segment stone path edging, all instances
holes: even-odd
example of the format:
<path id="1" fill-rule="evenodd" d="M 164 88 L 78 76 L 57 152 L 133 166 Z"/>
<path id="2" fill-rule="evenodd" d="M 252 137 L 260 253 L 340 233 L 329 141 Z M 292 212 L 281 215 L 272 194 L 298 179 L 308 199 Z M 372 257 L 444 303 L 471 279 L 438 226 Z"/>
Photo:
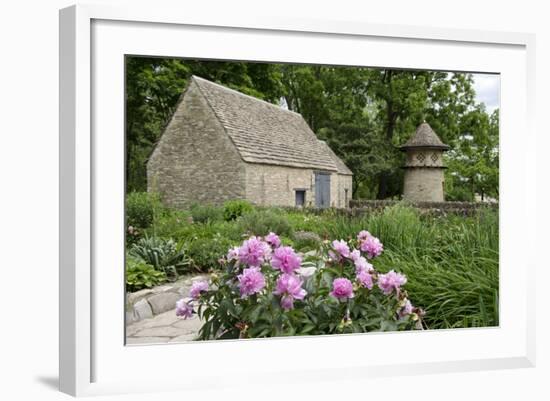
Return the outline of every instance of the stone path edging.
<path id="1" fill-rule="evenodd" d="M 204 275 L 188 276 L 173 283 L 167 284 L 149 289 L 145 289 L 132 293 L 128 293 L 126 297 L 126 325 L 144 320 L 174 309 L 176 301 L 185 296 L 188 296 L 189 291 L 193 282 L 201 280 L 207 280 L 209 276 Z"/>

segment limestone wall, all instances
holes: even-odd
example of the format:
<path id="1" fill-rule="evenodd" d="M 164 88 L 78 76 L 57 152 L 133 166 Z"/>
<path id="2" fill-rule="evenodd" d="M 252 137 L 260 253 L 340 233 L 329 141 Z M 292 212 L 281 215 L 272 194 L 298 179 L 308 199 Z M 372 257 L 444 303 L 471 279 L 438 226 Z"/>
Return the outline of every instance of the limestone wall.
<path id="1" fill-rule="evenodd" d="M 429 202 L 440 202 L 444 201 L 444 178 L 443 169 L 437 168 L 409 168 L 405 170 L 403 194 L 404 199 L 414 202 L 420 202 L 424 201 Z"/>
<path id="2" fill-rule="evenodd" d="M 303 169 L 281 166 L 262 164 L 250 164 L 246 163 L 246 199 L 258 205 L 271 206 L 287 206 L 291 207 L 295 206 L 295 192 L 297 189 L 306 191 L 305 202 L 305 207 L 315 207 L 315 171 L 311 169 Z M 351 176 L 345 176 L 332 173 L 330 194 L 332 207 L 346 207 L 345 202 L 345 189 L 348 188 L 348 203 L 352 195 L 352 189 Z"/>
<path id="3" fill-rule="evenodd" d="M 407 150 L 406 166 L 421 167 L 421 166 L 436 167 L 443 167 L 443 152 L 438 149 L 425 149 L 421 148 L 419 149 L 411 149 Z"/>
<path id="4" fill-rule="evenodd" d="M 306 206 L 315 204 L 313 171 L 310 169 L 301 169 L 282 166 L 258 164 L 246 164 L 246 199 L 257 205 L 274 206 L 295 206 L 295 189 L 306 190 L 305 203 Z"/>
<path id="5" fill-rule="evenodd" d="M 184 208 L 196 202 L 205 203 L 220 204 L 227 200 L 245 197 L 245 164 L 195 84 L 191 83 L 184 98 L 174 114 L 148 162 L 147 171 L 148 190 L 159 192 L 163 202 L 171 207 Z"/>
<path id="6" fill-rule="evenodd" d="M 352 197 L 352 176 L 336 174 L 332 174 L 331 179 L 334 179 L 337 185 L 332 185 L 331 192 L 335 191 L 334 195 L 331 194 L 331 206 L 340 208 L 344 208 L 349 207 L 349 203 Z M 347 190 L 347 196 L 346 193 L 346 188 Z"/>
<path id="7" fill-rule="evenodd" d="M 498 210 L 499 206 L 497 202 L 493 203 L 477 202 L 459 202 L 455 201 L 441 202 L 406 202 L 394 200 L 379 200 L 358 199 L 350 201 L 350 209 L 339 211 L 343 213 L 349 212 L 352 216 L 360 216 L 365 214 L 369 214 L 381 211 L 388 207 L 391 207 L 400 204 L 407 206 L 412 206 L 418 209 L 421 214 L 425 214 L 441 216 L 452 214 L 467 216 L 475 215 L 479 210 L 486 209 L 493 209 Z"/>

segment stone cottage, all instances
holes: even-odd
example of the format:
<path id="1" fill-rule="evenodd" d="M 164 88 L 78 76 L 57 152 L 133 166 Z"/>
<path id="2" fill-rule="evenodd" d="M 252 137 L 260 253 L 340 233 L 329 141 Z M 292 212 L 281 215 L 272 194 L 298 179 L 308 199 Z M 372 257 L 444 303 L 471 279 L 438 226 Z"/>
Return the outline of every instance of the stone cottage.
<path id="1" fill-rule="evenodd" d="M 220 204 L 228 200 L 245 199 L 257 205 L 282 206 L 347 207 L 352 195 L 352 173 L 325 142 L 318 140 L 301 115 L 193 75 L 147 164 L 148 190 L 158 192 L 165 204 L 183 209 L 194 203 Z"/>

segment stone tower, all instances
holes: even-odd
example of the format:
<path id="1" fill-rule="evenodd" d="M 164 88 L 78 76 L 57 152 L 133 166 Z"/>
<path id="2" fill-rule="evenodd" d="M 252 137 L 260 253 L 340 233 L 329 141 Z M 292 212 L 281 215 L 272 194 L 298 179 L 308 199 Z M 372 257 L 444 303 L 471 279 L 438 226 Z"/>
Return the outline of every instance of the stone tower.
<path id="1" fill-rule="evenodd" d="M 443 143 L 437 135 L 432 129 L 429 124 L 425 122 L 419 125 L 415 133 L 400 149 L 407 153 L 407 159 L 404 167 L 405 171 L 404 181 L 403 198 L 410 201 L 417 202 L 429 201 L 432 202 L 440 202 L 444 201 L 444 169 L 446 168 L 443 164 L 443 152 L 449 150 L 449 146 Z"/>

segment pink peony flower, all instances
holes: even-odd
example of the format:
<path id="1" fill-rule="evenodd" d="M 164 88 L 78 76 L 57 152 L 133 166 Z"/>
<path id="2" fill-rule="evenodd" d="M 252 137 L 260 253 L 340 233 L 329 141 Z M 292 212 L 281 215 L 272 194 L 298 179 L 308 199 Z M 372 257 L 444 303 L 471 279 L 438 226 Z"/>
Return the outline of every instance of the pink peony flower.
<path id="1" fill-rule="evenodd" d="M 181 317 L 185 319 L 192 317 L 193 312 L 193 308 L 192 299 L 188 298 L 182 298 L 176 302 L 176 316 Z"/>
<path id="2" fill-rule="evenodd" d="M 356 274 L 358 274 L 362 271 L 370 272 L 370 271 L 374 270 L 373 266 L 367 261 L 365 257 L 361 256 L 354 262 L 356 269 Z"/>
<path id="3" fill-rule="evenodd" d="M 234 261 L 232 260 L 238 261 L 239 259 L 239 247 L 234 247 L 230 249 L 229 250 L 227 254 L 227 260 L 230 261 Z"/>
<path id="4" fill-rule="evenodd" d="M 288 246 L 276 248 L 273 254 L 272 261 L 272 267 L 280 270 L 284 273 L 291 274 L 296 270 L 300 268 L 301 262 L 301 257 L 295 253 L 295 252 L 292 248 Z"/>
<path id="5" fill-rule="evenodd" d="M 337 241 L 339 240 L 335 240 L 332 242 L 332 246 L 335 252 L 329 250 L 329 254 L 332 259 L 336 261 L 340 261 L 344 258 L 350 257 L 350 250 L 348 244 L 343 240 Z"/>
<path id="6" fill-rule="evenodd" d="M 336 278 L 332 284 L 332 291 L 328 294 L 338 299 L 343 300 L 354 297 L 353 290 L 353 286 L 350 280 L 346 278 Z"/>
<path id="7" fill-rule="evenodd" d="M 208 283 L 205 281 L 198 281 L 193 283 L 191 288 L 190 291 L 190 297 L 196 300 L 200 295 L 201 292 L 209 290 L 208 289 Z"/>
<path id="8" fill-rule="evenodd" d="M 382 253 L 383 249 L 383 245 L 378 238 L 371 235 L 365 239 L 361 240 L 360 245 L 360 249 L 367 254 L 367 258 L 371 259 L 378 256 Z"/>
<path id="9" fill-rule="evenodd" d="M 271 254 L 271 248 L 268 244 L 257 237 L 253 236 L 243 242 L 242 246 L 239 248 L 238 253 L 239 261 L 251 267 L 258 267 L 267 260 L 268 260 Z"/>
<path id="10" fill-rule="evenodd" d="M 303 300 L 307 292 L 301 287 L 303 283 L 301 279 L 296 276 L 292 274 L 282 274 L 277 280 L 276 284 L 276 288 L 273 294 L 281 296 L 281 307 L 286 310 L 294 309 L 294 299 Z"/>
<path id="11" fill-rule="evenodd" d="M 356 278 L 359 283 L 364 287 L 368 288 L 369 290 L 373 288 L 373 279 L 371 274 L 366 270 L 359 270 L 361 271 L 357 272 Z"/>
<path id="12" fill-rule="evenodd" d="M 243 273 L 237 276 L 239 282 L 239 286 L 240 292 L 242 298 L 246 298 L 249 296 L 259 292 L 265 287 L 265 279 L 263 275 L 258 267 L 252 267 L 243 270 Z"/>
<path id="13" fill-rule="evenodd" d="M 273 248 L 277 248 L 281 245 L 281 241 L 278 235 L 272 232 L 271 232 L 265 237 L 265 241 Z"/>
<path id="14" fill-rule="evenodd" d="M 404 318 L 405 317 L 413 312 L 413 307 L 411 303 L 408 299 L 405 299 L 405 301 L 401 307 L 398 311 L 398 314 L 400 318 Z"/>
<path id="15" fill-rule="evenodd" d="M 352 261 L 356 262 L 361 256 L 361 254 L 359 250 L 356 249 L 351 252 L 350 253 L 349 257 Z"/>
<path id="16" fill-rule="evenodd" d="M 372 236 L 368 231 L 364 230 L 363 230 L 358 233 L 357 238 L 360 241 L 362 241 Z"/>
<path id="17" fill-rule="evenodd" d="M 293 309 L 294 307 L 294 300 L 291 296 L 285 295 L 281 297 L 281 301 L 280 304 L 283 309 L 287 311 Z"/>
<path id="18" fill-rule="evenodd" d="M 399 273 L 396 273 L 393 269 L 387 273 L 379 275 L 378 278 L 378 285 L 380 289 L 385 293 L 383 294 L 389 295 L 394 289 L 398 293 L 401 286 L 405 284 L 407 280 L 405 276 Z"/>

